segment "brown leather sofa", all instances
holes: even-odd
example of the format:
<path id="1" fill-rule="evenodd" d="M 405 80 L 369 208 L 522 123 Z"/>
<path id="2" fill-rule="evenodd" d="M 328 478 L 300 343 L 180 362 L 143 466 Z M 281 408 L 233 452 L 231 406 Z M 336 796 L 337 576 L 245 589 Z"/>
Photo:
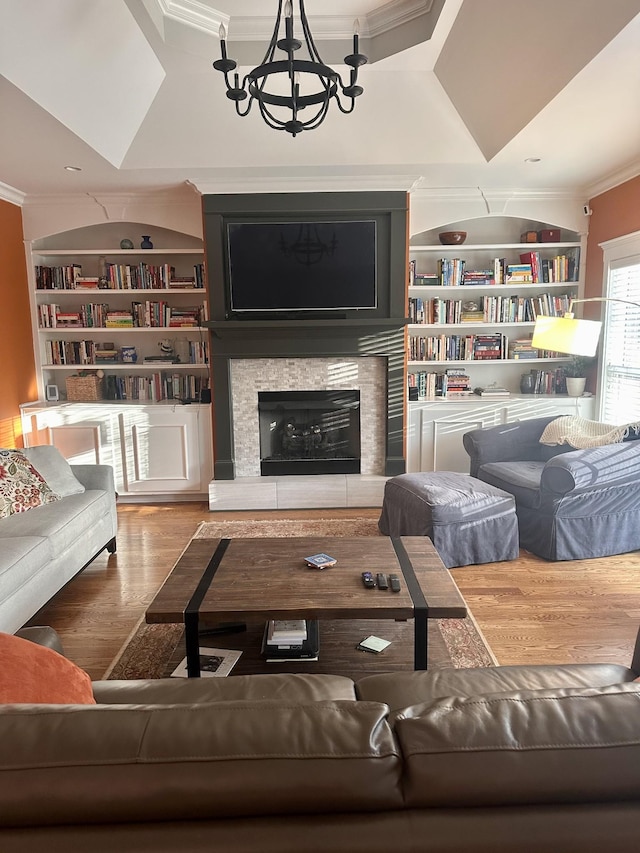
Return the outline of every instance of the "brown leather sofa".
<path id="1" fill-rule="evenodd" d="M 0 850 L 4 853 L 91 851 L 97 853 L 186 851 L 250 853 L 390 853 L 394 851 L 499 853 L 637 851 L 640 810 L 640 683 L 634 683 L 640 664 L 639 644 L 631 667 L 612 664 L 504 667 L 374 675 L 357 680 L 309 674 L 93 683 L 97 706 L 7 705 L 0 707 Z"/>

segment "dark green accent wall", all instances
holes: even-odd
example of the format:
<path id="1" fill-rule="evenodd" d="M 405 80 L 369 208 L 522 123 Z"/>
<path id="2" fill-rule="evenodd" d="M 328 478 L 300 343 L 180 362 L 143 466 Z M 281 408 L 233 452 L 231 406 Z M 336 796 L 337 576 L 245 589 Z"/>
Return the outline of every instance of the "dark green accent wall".
<path id="1" fill-rule="evenodd" d="M 214 423 L 214 475 L 216 479 L 234 479 L 235 473 L 230 378 L 230 359 L 246 358 L 376 356 L 386 358 L 386 378 L 387 416 L 385 460 L 385 474 L 389 476 L 404 473 L 405 348 L 408 197 L 404 192 L 348 193 L 327 193 L 220 195 L 203 196 L 205 247 L 211 312 L 209 321 L 213 385 Z M 270 320 L 228 319 L 225 296 L 226 274 L 224 234 L 226 222 L 237 220 L 265 221 L 283 216 L 303 220 L 311 216 L 327 216 L 343 218 L 375 217 L 378 224 L 378 308 L 362 317 L 362 312 L 346 312 L 344 319 L 334 319 L 320 312 L 312 318 Z"/>

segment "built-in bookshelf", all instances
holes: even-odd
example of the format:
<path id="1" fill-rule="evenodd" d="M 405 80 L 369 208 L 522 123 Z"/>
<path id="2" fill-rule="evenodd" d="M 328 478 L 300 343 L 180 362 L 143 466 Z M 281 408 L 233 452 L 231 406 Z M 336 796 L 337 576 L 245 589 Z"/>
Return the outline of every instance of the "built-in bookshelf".
<path id="1" fill-rule="evenodd" d="M 66 378 L 102 372 L 101 400 L 153 403 L 182 399 L 201 400 L 201 392 L 209 387 L 209 356 L 208 331 L 203 323 L 208 319 L 208 303 L 201 239 L 157 228 L 152 249 L 119 249 L 121 237 L 127 236 L 122 224 L 84 228 L 62 235 L 39 241 L 31 246 L 32 308 L 40 400 L 46 398 L 48 388 L 62 400 L 66 397 Z"/>
<path id="2" fill-rule="evenodd" d="M 557 230 L 561 238 L 553 242 L 520 242 L 521 229 L 541 232 L 549 227 L 544 223 L 528 223 L 528 229 L 515 219 L 512 226 L 501 222 L 505 237 L 453 245 L 440 245 L 436 231 L 415 236 L 410 247 L 408 351 L 408 387 L 416 389 L 409 398 L 422 400 L 442 397 L 471 399 L 475 387 L 499 386 L 514 394 L 519 394 L 522 373 L 534 373 L 533 389 L 536 394 L 564 393 L 562 366 L 567 357 L 557 353 L 533 349 L 530 341 L 537 315 L 561 316 L 568 310 L 571 299 L 581 295 L 583 242 L 577 233 Z M 470 221 L 459 226 L 472 235 L 474 223 Z"/>

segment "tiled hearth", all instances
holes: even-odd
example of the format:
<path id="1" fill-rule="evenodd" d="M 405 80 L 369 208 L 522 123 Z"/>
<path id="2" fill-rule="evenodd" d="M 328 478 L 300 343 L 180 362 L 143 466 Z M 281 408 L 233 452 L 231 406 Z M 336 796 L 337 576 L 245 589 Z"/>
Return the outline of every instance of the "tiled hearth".
<path id="1" fill-rule="evenodd" d="M 330 357 L 326 358 L 288 358 L 230 359 L 231 394 L 236 471 L 235 480 L 215 480 L 210 484 L 209 502 L 211 510 L 381 506 L 384 487 L 387 478 L 384 474 L 386 399 L 386 362 L 384 358 L 370 357 Z M 360 390 L 361 474 L 343 474 L 300 476 L 260 476 L 260 459 L 258 405 L 258 393 L 262 391 L 315 391 L 337 389 Z"/>

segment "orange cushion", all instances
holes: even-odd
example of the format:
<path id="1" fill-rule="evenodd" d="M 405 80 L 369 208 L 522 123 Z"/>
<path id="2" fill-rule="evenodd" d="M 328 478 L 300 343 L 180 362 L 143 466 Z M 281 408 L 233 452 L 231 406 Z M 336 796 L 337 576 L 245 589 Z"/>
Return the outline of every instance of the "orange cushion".
<path id="1" fill-rule="evenodd" d="M 0 703 L 75 704 L 96 704 L 93 695 L 90 676 L 86 672 L 61 655 L 49 648 L 10 634 L 0 633 Z"/>

